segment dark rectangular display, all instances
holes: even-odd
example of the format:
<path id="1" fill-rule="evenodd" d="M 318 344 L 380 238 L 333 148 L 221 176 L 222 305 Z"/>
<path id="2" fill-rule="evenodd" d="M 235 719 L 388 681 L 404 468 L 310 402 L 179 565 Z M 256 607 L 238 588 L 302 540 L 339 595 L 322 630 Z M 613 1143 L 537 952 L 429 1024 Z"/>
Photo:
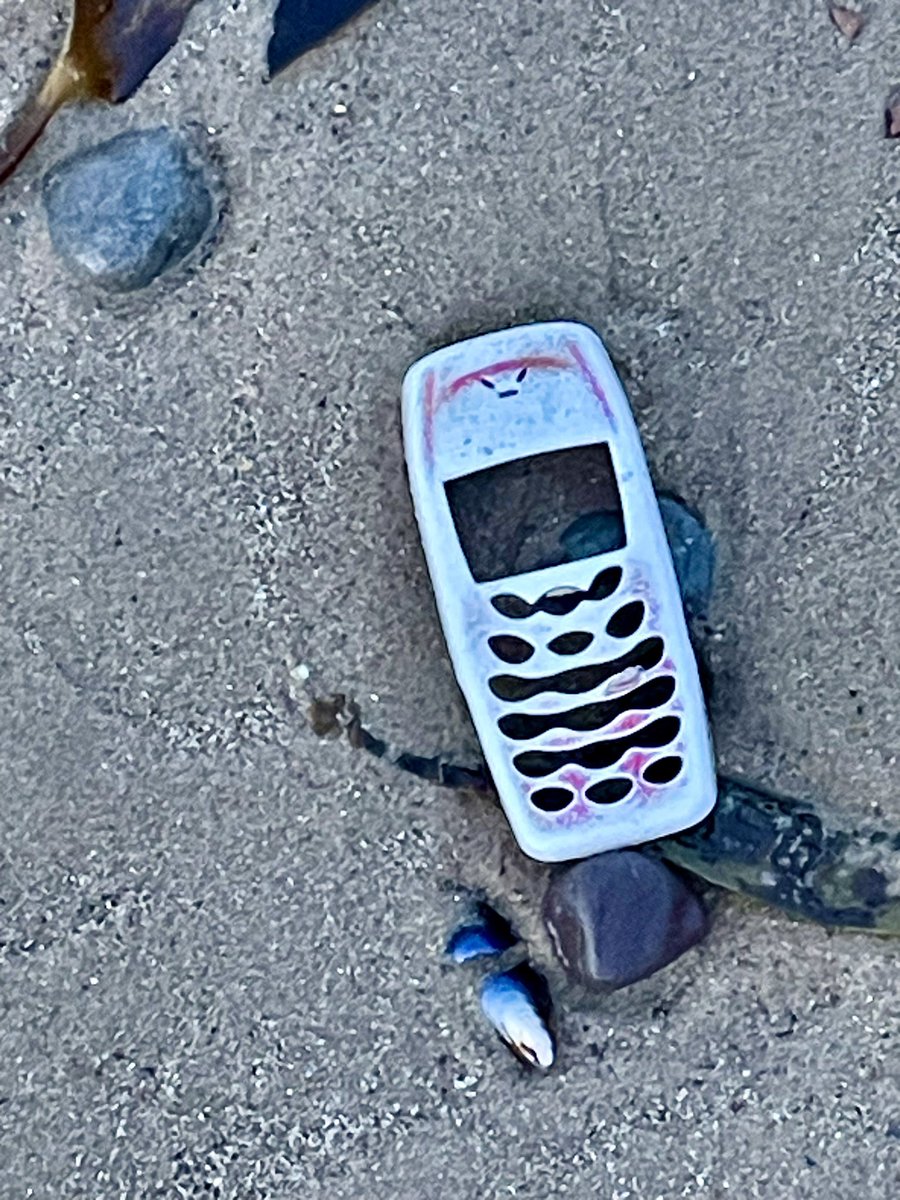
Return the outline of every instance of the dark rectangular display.
<path id="1" fill-rule="evenodd" d="M 627 544 L 620 494 L 607 442 L 533 455 L 484 469 L 446 482 L 446 493 L 459 539 L 474 579 L 481 583 L 620 550 Z"/>

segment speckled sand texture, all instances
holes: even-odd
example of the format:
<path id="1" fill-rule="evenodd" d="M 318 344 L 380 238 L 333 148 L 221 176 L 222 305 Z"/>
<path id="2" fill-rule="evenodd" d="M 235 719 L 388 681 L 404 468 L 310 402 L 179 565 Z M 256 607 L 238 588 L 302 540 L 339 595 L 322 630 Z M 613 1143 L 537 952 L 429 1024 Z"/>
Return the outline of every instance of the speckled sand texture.
<path id="1" fill-rule="evenodd" d="M 3 1200 L 289 1200 L 675 1199 L 888 1200 L 900 1186 L 898 946 L 797 925 L 773 912 L 723 900 L 710 941 L 649 981 L 580 1011 L 560 993 L 560 1063 L 546 1078 L 527 1077 L 481 1021 L 474 974 L 442 965 L 440 949 L 458 913 L 454 884 L 482 884 L 526 933 L 537 932 L 544 870 L 520 859 L 497 809 L 411 780 L 340 743 L 316 741 L 302 716 L 310 694 L 344 690 L 359 700 L 367 725 L 418 751 L 475 754 L 441 646 L 403 476 L 398 420 L 399 379 L 411 359 L 448 340 L 522 319 L 579 317 L 602 331 L 632 396 L 656 479 L 700 508 L 720 537 L 722 565 L 714 622 L 715 728 L 723 768 L 900 828 L 897 760 L 900 422 L 896 400 L 899 146 L 882 139 L 881 101 L 900 73 L 900 23 L 882 0 L 852 48 L 830 25 L 824 3 L 558 0 L 388 0 L 269 87 L 261 82 L 269 3 L 205 1 L 197 7 L 183 43 L 125 109 L 66 112 L 0 199 L 0 846 L 0 1195 Z M 216 244 L 206 260 L 129 299 L 100 299 L 71 280 L 50 248 L 39 191 L 45 170 L 78 147 L 129 128 L 197 123 L 230 196 Z M 0 2 L 0 116 L 16 103 L 63 36 L 56 4 Z"/>

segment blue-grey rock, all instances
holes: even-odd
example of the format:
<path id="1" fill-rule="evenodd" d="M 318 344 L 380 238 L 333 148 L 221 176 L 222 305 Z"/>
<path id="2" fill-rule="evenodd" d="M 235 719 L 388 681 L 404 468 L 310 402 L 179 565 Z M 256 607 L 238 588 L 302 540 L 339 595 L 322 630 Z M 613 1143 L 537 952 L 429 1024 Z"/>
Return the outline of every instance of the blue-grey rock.
<path id="1" fill-rule="evenodd" d="M 660 970 L 700 941 L 708 931 L 708 918 L 701 901 L 682 878 L 661 862 L 635 851 L 615 851 L 588 858 L 552 878 L 544 897 L 543 915 L 557 957 L 570 978 L 590 988 L 607 992 L 632 984 Z"/>
<path id="2" fill-rule="evenodd" d="M 713 536 L 696 512 L 675 496 L 664 493 L 658 495 L 659 507 L 671 553 L 687 619 L 703 618 L 708 615 L 714 583 L 715 547 Z M 570 558 L 574 559 L 608 552 L 616 542 L 621 521 L 603 513 L 587 513 L 576 519 L 560 536 L 560 542 Z"/>
<path id="3" fill-rule="evenodd" d="M 43 194 L 51 238 L 56 251 L 73 272 L 111 291 L 132 291 L 143 287 L 194 249 L 212 223 L 215 205 L 205 170 L 195 161 L 185 137 L 165 128 L 127 132 L 64 160 L 47 174 Z"/>
<path id="4" fill-rule="evenodd" d="M 709 611 L 714 583 L 715 561 L 715 543 L 712 535 L 697 513 L 674 496 L 662 494 L 658 497 L 660 510 L 670 548 L 686 614 L 689 620 L 706 617 Z"/>

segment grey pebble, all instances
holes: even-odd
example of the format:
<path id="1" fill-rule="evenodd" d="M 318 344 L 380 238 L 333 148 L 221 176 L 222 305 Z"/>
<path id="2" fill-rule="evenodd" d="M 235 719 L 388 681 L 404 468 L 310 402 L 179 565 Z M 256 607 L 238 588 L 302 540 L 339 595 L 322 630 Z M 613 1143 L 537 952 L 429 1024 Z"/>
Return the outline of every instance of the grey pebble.
<path id="1" fill-rule="evenodd" d="M 643 979 L 667 965 L 701 940 L 708 931 L 708 916 L 699 898 L 679 876 L 660 861 L 634 851 L 616 851 L 588 858 L 552 878 L 544 898 L 543 916 L 556 954 L 570 979 L 596 990 L 612 991 Z"/>
<path id="2" fill-rule="evenodd" d="M 51 170 L 45 179 L 43 196 L 51 238 L 56 251 L 73 272 L 111 291 L 132 291 L 143 287 L 195 249 L 212 222 L 216 204 L 204 168 L 195 161 L 186 138 L 166 128 L 127 132 L 68 158 Z"/>

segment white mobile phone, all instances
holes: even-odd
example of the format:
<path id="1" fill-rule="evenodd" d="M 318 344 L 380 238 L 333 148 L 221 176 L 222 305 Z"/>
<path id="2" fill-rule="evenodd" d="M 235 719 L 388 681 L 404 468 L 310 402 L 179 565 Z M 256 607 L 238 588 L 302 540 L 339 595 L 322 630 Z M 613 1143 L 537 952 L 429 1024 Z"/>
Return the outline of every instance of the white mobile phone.
<path id="1" fill-rule="evenodd" d="M 636 426 L 626 396 L 599 337 L 582 324 L 556 322 L 518 327 L 468 340 L 427 356 L 408 370 L 403 389 L 403 428 L 411 491 L 447 646 L 504 808 L 522 850 L 540 861 L 562 861 L 647 841 L 693 826 L 709 813 L 716 798 L 715 769 L 705 706 L 669 549 Z"/>

